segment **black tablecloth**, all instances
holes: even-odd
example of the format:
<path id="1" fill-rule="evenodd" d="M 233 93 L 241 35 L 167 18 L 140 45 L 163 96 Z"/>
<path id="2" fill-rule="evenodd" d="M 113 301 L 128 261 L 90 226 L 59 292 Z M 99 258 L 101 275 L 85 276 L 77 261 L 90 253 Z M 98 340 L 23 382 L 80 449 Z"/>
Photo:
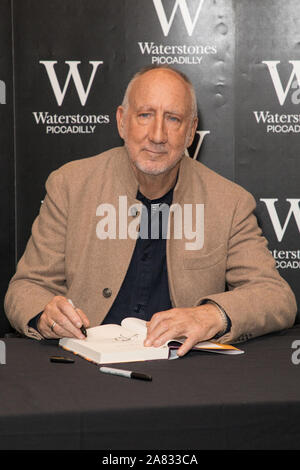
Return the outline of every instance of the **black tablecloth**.
<path id="1" fill-rule="evenodd" d="M 300 366 L 292 363 L 293 341 L 300 340 L 300 325 L 290 330 L 258 338 L 239 345 L 245 352 L 242 356 L 231 356 L 193 351 L 183 358 L 170 361 L 162 360 L 116 365 L 116 367 L 150 373 L 153 377 L 152 383 L 101 374 L 98 366 L 60 349 L 56 341 L 38 341 L 22 338 L 12 338 L 4 339 L 6 346 L 6 364 L 0 366 L 0 449 L 271 449 L 300 449 Z M 75 364 L 51 364 L 48 357 L 59 353 L 75 358 Z"/>

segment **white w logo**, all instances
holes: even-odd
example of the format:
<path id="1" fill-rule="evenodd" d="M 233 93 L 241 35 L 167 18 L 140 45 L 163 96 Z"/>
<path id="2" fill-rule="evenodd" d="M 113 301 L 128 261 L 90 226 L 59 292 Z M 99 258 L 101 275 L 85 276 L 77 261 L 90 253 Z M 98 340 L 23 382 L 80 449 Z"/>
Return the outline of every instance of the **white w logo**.
<path id="1" fill-rule="evenodd" d="M 195 150 L 194 153 L 193 157 L 192 157 L 187 149 L 186 150 L 187 157 L 188 156 L 189 156 L 194 159 L 197 160 L 198 155 L 204 139 L 207 134 L 210 134 L 210 131 L 206 130 L 208 131 L 203 130 L 205 131 L 196 131 L 196 135 L 197 133 L 199 136 L 198 142 Z"/>
<path id="2" fill-rule="evenodd" d="M 169 21 L 168 20 L 161 0 L 153 0 L 154 5 L 164 34 L 166 36 L 168 36 L 169 32 L 175 16 L 176 12 L 179 6 L 189 37 L 190 35 L 191 37 L 193 32 L 199 16 L 204 0 L 199 0 L 199 4 L 195 16 L 194 21 L 192 21 L 187 5 L 186 0 L 176 0 Z"/>
<path id="3" fill-rule="evenodd" d="M 69 66 L 69 70 L 63 89 L 61 89 L 55 72 L 54 66 L 58 61 L 38 61 L 45 66 L 51 85 L 57 101 L 58 105 L 61 106 L 63 102 L 69 83 L 72 77 L 82 106 L 84 106 L 87 100 L 98 66 L 104 62 L 100 61 L 89 61 L 93 68 L 87 88 L 86 87 L 86 91 L 83 86 L 81 78 L 79 74 L 78 68 L 78 64 L 82 63 L 79 61 L 64 61 Z"/>
<path id="4" fill-rule="evenodd" d="M 300 209 L 299 205 L 300 199 L 286 199 L 290 204 L 290 209 L 287 215 L 284 225 L 282 227 L 275 207 L 275 203 L 279 200 L 276 198 L 267 198 L 265 199 L 261 198 L 260 200 L 265 203 L 269 213 L 278 241 L 281 242 L 286 230 L 292 214 L 294 215 L 296 223 L 298 227 L 300 233 Z"/>
<path id="5" fill-rule="evenodd" d="M 281 61 L 262 61 L 262 63 L 265 63 L 268 67 L 273 83 L 280 105 L 284 104 L 287 96 L 292 86 L 294 89 L 294 84 L 292 85 L 294 77 L 296 77 L 299 89 L 300 87 L 300 61 L 289 61 L 289 63 L 293 65 L 293 69 L 285 89 L 283 88 L 281 80 L 278 73 L 277 66 Z"/>

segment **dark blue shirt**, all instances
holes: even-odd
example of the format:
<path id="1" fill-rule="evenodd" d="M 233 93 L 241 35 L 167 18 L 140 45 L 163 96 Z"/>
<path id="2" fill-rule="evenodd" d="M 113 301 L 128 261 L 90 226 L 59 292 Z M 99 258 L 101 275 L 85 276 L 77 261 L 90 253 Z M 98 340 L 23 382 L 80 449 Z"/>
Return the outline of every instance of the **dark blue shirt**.
<path id="1" fill-rule="evenodd" d="M 166 257 L 166 239 L 169 208 L 172 203 L 173 195 L 173 188 L 168 193 L 159 199 L 149 200 L 138 191 L 137 198 L 142 204 L 142 211 L 139 235 L 128 270 L 119 292 L 110 310 L 102 323 L 110 323 L 120 324 L 123 319 L 129 316 L 133 316 L 149 321 L 154 313 L 172 308 L 169 293 L 168 279 Z"/>

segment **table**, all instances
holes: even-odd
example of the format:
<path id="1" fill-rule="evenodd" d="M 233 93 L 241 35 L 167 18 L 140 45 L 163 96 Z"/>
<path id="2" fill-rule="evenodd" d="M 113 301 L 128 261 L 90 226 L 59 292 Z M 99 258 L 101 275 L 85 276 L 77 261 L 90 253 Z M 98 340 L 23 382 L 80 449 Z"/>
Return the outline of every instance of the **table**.
<path id="1" fill-rule="evenodd" d="M 293 342 L 299 340 L 298 347 L 300 360 L 300 324 L 289 330 L 254 339 L 238 345 L 246 352 L 242 355 L 231 356 L 193 351 L 183 358 L 171 361 L 161 360 L 118 365 L 117 367 L 149 373 L 154 377 L 152 383 L 101 374 L 98 366 L 68 352 L 62 351 L 55 340 L 38 341 L 26 338 L 12 338 L 2 339 L 6 346 L 6 364 L 0 365 L 0 449 L 174 449 L 300 449 L 300 364 L 293 363 L 292 356 L 297 360 L 297 350 L 292 348 Z M 50 364 L 49 356 L 61 353 L 76 359 L 74 364 Z"/>

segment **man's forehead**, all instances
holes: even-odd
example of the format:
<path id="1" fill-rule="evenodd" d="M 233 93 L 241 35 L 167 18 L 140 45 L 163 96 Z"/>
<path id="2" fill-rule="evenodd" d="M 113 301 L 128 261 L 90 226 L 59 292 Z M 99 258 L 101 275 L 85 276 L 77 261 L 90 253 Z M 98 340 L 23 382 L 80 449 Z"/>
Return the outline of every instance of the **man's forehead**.
<path id="1" fill-rule="evenodd" d="M 190 105 L 191 100 L 191 96 L 188 84 L 176 73 L 170 70 L 161 69 L 159 70 L 151 70 L 136 78 L 132 84 L 129 96 L 129 103 L 135 107 L 149 107 L 153 106 L 152 97 L 161 96 L 164 102 L 170 101 L 177 108 L 186 108 L 186 104 Z"/>
<path id="2" fill-rule="evenodd" d="M 184 93 L 188 91 L 188 85 L 180 75 L 175 72 L 171 70 L 165 69 L 160 69 L 158 70 L 150 70 L 139 76 L 134 80 L 132 86 L 132 90 L 138 90 L 142 88 L 151 90 L 158 86 L 169 86 L 171 89 L 175 87 L 180 90 Z"/>

